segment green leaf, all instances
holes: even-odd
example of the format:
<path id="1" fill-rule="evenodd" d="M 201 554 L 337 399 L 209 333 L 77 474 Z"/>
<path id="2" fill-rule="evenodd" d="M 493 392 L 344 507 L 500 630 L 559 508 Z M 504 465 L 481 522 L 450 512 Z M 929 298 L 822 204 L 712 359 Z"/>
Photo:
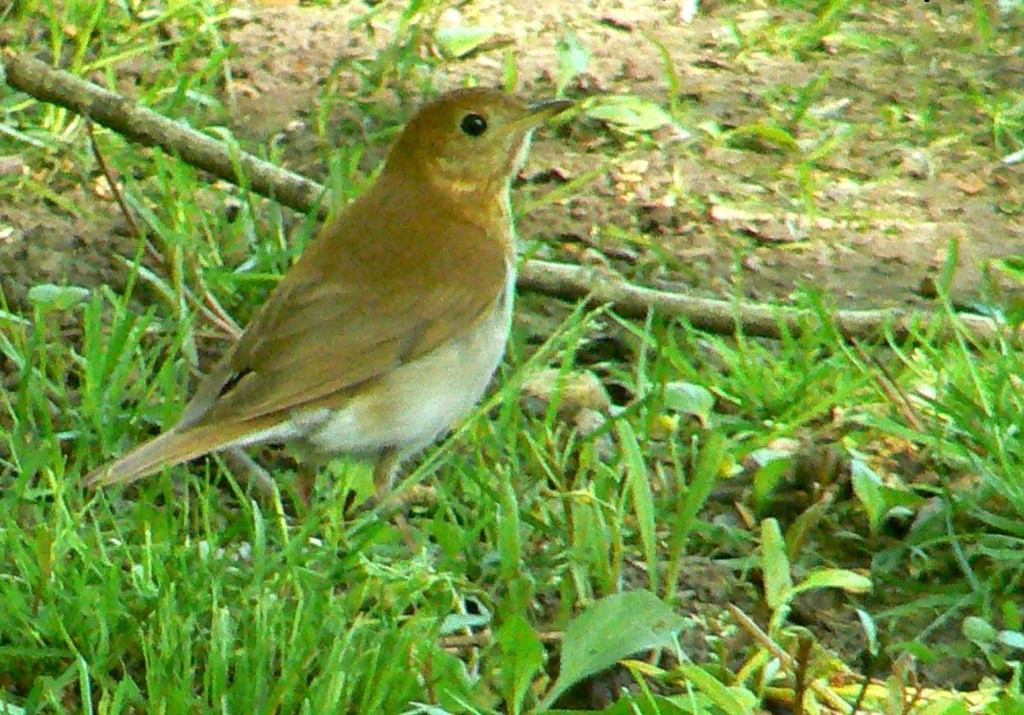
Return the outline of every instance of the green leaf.
<path id="1" fill-rule="evenodd" d="M 826 500 L 818 500 L 797 516 L 786 530 L 785 534 L 786 550 L 787 557 L 792 561 L 796 559 L 803 549 L 808 537 L 827 515 L 831 506 L 830 502 Z"/>
<path id="2" fill-rule="evenodd" d="M 89 290 L 79 286 L 61 286 L 53 284 L 39 284 L 31 288 L 27 295 L 28 301 L 43 312 L 67 310 L 83 302 L 89 296 Z"/>
<path id="3" fill-rule="evenodd" d="M 810 573 L 798 584 L 785 595 L 785 600 L 790 601 L 796 595 L 802 592 L 825 588 L 838 588 L 853 593 L 865 593 L 871 590 L 872 583 L 869 578 L 855 572 L 844 569 L 820 569 Z"/>
<path id="4" fill-rule="evenodd" d="M 708 699 L 696 694 L 688 694 L 684 696 L 669 697 L 645 692 L 636 693 L 624 692 L 622 697 L 605 709 L 600 711 L 600 715 L 694 715 L 698 713 L 706 713 L 707 709 L 701 709 Z M 586 715 L 595 711 L 565 710 L 549 711 L 550 715 Z"/>
<path id="5" fill-rule="evenodd" d="M 1007 600 L 1001 604 L 1000 609 L 1002 616 L 1003 623 L 1008 629 L 1015 630 L 1020 630 L 1024 629 L 1024 623 L 1022 619 L 1019 607 L 1013 601 Z"/>
<path id="6" fill-rule="evenodd" d="M 778 486 L 783 476 L 791 470 L 794 460 L 792 451 L 763 448 L 751 451 L 746 457 L 758 466 L 753 477 L 753 491 L 754 503 L 759 509 L 764 507 Z"/>
<path id="7" fill-rule="evenodd" d="M 522 615 L 516 614 L 504 622 L 495 635 L 502 653 L 501 670 L 506 708 L 514 715 L 522 712 L 523 701 L 534 676 L 542 665 L 544 658 L 544 647 L 530 625 Z"/>
<path id="8" fill-rule="evenodd" d="M 713 410 L 715 400 L 711 392 L 701 385 L 682 381 L 675 381 L 665 384 L 664 401 L 666 407 L 678 412 L 694 416 L 701 422 L 702 426 L 706 426 Z"/>
<path id="9" fill-rule="evenodd" d="M 670 525 L 669 565 L 665 579 L 665 592 L 674 595 L 678 584 L 678 578 L 683 562 L 682 556 L 690 534 L 696 529 L 699 515 L 719 480 L 723 465 L 728 457 L 729 442 L 724 436 L 712 430 L 707 432 L 703 437 L 704 442 L 700 449 L 694 471 L 686 490 L 684 498 L 678 499 L 677 509 Z"/>
<path id="10" fill-rule="evenodd" d="M 461 631 L 467 628 L 480 628 L 491 624 L 492 620 L 492 614 L 478 601 L 477 606 L 480 612 L 476 613 L 465 613 L 461 612 L 451 613 L 446 616 L 442 622 L 440 629 L 442 636 Z"/>
<path id="11" fill-rule="evenodd" d="M 799 151 L 799 147 L 792 135 L 783 128 L 772 125 L 758 123 L 740 126 L 728 133 L 727 141 L 730 145 L 740 148 L 754 149 L 763 148 L 774 148 L 787 153 Z"/>
<path id="12" fill-rule="evenodd" d="M 760 548 L 766 600 L 772 611 L 776 611 L 786 604 L 791 596 L 793 587 L 790 571 L 790 565 L 786 554 L 785 543 L 778 523 L 773 517 L 762 521 Z"/>
<path id="13" fill-rule="evenodd" d="M 966 715 L 970 712 L 964 702 L 961 700 L 950 698 L 931 702 L 919 711 L 919 715 Z"/>
<path id="14" fill-rule="evenodd" d="M 692 715 L 703 712 L 692 707 L 693 703 L 697 698 L 690 697 L 685 700 L 681 698 L 672 698 L 646 693 L 623 693 L 623 696 L 603 710 L 597 711 L 588 710 L 582 711 L 577 709 L 567 710 L 558 709 L 546 711 L 547 715 Z M 676 703 L 686 703 L 684 706 Z"/>
<path id="15" fill-rule="evenodd" d="M 489 40 L 496 34 L 497 30 L 491 27 L 448 27 L 438 29 L 434 35 L 434 41 L 437 48 L 444 56 L 450 59 L 455 59 L 463 57 L 471 53 Z"/>
<path id="16" fill-rule="evenodd" d="M 656 515 L 648 471 L 640 446 L 633 430 L 627 421 L 621 419 L 617 424 L 617 431 L 627 473 L 627 482 L 635 512 L 647 567 L 649 582 L 652 588 L 656 588 L 658 560 L 656 529 Z"/>
<path id="17" fill-rule="evenodd" d="M 682 664 L 679 669 L 688 682 L 693 685 L 723 711 L 732 715 L 742 715 L 755 712 L 757 708 L 757 698 L 753 693 L 744 688 L 727 686 L 699 666 L 688 664 Z"/>
<path id="18" fill-rule="evenodd" d="M 12 703 L 10 703 L 0 698 L 0 712 L 4 715 L 23 715 L 26 713 L 25 709 Z M 1 75 L 0 79 L 2 79 Z"/>
<path id="19" fill-rule="evenodd" d="M 685 624 L 685 619 L 677 614 L 654 594 L 647 591 L 633 591 L 611 595 L 597 601 L 573 619 L 566 628 L 563 637 L 559 677 L 536 710 L 545 711 L 566 690 L 586 677 L 610 667 L 622 659 L 642 651 L 669 645 L 673 642 L 674 636 Z"/>
<path id="20" fill-rule="evenodd" d="M 869 520 L 869 529 L 873 535 L 877 533 L 882 521 L 889 512 L 896 508 L 913 509 L 919 508 L 926 502 L 925 498 L 906 489 L 888 486 L 883 483 L 881 477 L 860 458 L 854 457 L 851 461 L 851 476 L 854 492 L 864 508 Z"/>
<path id="21" fill-rule="evenodd" d="M 925 497 L 903 488 L 893 487 L 883 484 L 881 487 L 881 494 L 889 511 L 899 507 L 904 507 L 908 509 L 916 509 L 921 507 L 929 501 Z"/>
<path id="22" fill-rule="evenodd" d="M 874 619 L 865 611 L 861 609 L 855 609 L 864 631 L 869 654 L 877 655 L 879 651 L 877 629 Z"/>
<path id="23" fill-rule="evenodd" d="M 584 105 L 584 114 L 592 118 L 609 123 L 617 129 L 629 133 L 647 133 L 675 123 L 670 114 L 658 104 L 632 95 L 609 95 L 595 98 Z"/>
<path id="24" fill-rule="evenodd" d="M 516 578 L 521 572 L 521 565 L 523 560 L 520 517 L 518 497 L 511 479 L 503 474 L 501 486 L 501 501 L 496 512 L 497 524 L 497 544 L 502 578 L 507 581 Z"/>
<path id="25" fill-rule="evenodd" d="M 556 49 L 558 64 L 558 72 L 556 86 L 556 95 L 561 96 L 565 89 L 573 80 L 577 76 L 585 71 L 589 62 L 591 55 L 590 51 L 581 43 L 578 37 L 571 28 L 566 27 L 564 32 L 556 44 Z"/>
<path id="26" fill-rule="evenodd" d="M 1010 647 L 1021 650 L 1024 650 L 1024 634 L 1019 631 L 1007 630 L 1002 630 L 998 632 L 998 641 L 1003 644 Z"/>
<path id="27" fill-rule="evenodd" d="M 880 477 L 860 459 L 854 458 L 850 462 L 852 484 L 854 492 L 864 509 L 869 521 L 869 529 L 872 535 L 875 535 L 888 508 L 882 493 Z"/>
<path id="28" fill-rule="evenodd" d="M 962 629 L 963 635 L 976 644 L 982 646 L 990 644 L 996 640 L 998 632 L 992 625 L 980 617 L 971 616 L 964 619 Z"/>

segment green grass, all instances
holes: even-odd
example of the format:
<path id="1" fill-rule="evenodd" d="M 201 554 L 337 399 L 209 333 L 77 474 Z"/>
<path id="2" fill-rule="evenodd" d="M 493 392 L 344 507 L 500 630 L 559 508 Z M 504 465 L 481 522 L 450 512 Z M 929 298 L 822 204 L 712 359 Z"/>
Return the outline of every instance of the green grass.
<path id="1" fill-rule="evenodd" d="M 536 712 L 555 706 L 611 713 L 753 713 L 797 697 L 809 713 L 835 690 L 853 703 L 858 683 L 841 675 L 848 668 L 881 681 L 862 704 L 861 712 L 910 712 L 884 704 L 900 690 L 908 655 L 927 663 L 957 654 L 983 662 L 997 687 L 987 713 L 1021 708 L 1020 670 L 1024 442 L 1020 434 L 1022 360 L 1011 327 L 996 344 L 940 343 L 927 333 L 904 345 L 857 349 L 841 341 L 829 324 L 829 300 L 809 289 L 794 297 L 826 318 L 822 326 L 776 341 L 708 335 L 654 315 L 642 322 L 526 296 L 519 307 L 548 328 L 520 319 L 493 394 L 451 437 L 409 468 L 403 486 L 430 484 L 428 498 L 411 506 L 409 520 L 419 548 L 411 551 L 392 522 L 372 512 L 345 519 L 340 508 L 349 489 L 369 493 L 369 468 L 338 460 L 321 478 L 309 512 L 294 515 L 285 499 L 255 501 L 216 458 L 173 469 L 127 490 L 86 491 L 80 477 L 105 459 L 176 421 L 197 368 L 225 343 L 201 309 L 210 295 L 242 324 L 315 230 L 314 223 L 237 188 L 238 213 L 223 211 L 224 192 L 175 159 L 97 130 L 98 143 L 162 263 L 157 268 L 140 240 L 115 287 L 39 286 L 18 304 L 0 292 L 0 713 L 110 713 Z M 199 126 L 222 125 L 228 111 L 221 87 L 232 75 L 232 50 L 220 33 L 228 4 L 178 1 L 136 14 L 87 2 L 21 3 L 0 19 L 75 70 L 114 84 L 122 61 L 154 57 L 136 96 L 155 109 Z M 830 161 L 867 128 L 809 111 L 836 78 L 823 75 L 801 84 L 775 86 L 758 122 L 726 130 L 710 127 L 678 150 L 687 158 L 721 146 L 774 159 L 753 172 L 781 171 L 793 201 L 813 215 L 816 186 L 844 173 Z M 90 220 L 100 210 L 68 197 L 68 188 L 97 179 L 81 119 L 8 92 L 0 97 L 0 155 L 19 154 L 32 171 L 0 177 L 0 191 L 28 204 L 45 202 L 70 222 Z M 376 104 L 371 91 L 383 81 L 411 95 L 430 89 L 430 69 L 458 70 L 425 50 L 443 6 L 433 1 L 367 10 L 396 24 L 396 31 L 377 57 L 354 60 L 337 70 L 359 73 L 364 142 L 379 153 L 401 120 Z M 823 37 L 850 51 L 895 51 L 928 39 L 881 36 L 850 20 L 851 2 L 791 3 L 792 19 L 734 30 L 736 59 L 758 52 L 793 52 L 808 63 L 823 55 Z M 523 405 L 520 387 L 545 367 L 567 378 L 589 369 L 623 394 L 596 430 L 577 430 L 560 387 L 539 409 Z M 966 100 L 989 122 L 964 131 L 996 160 L 1022 137 L 1016 94 L 975 85 Z M 322 158 L 335 196 L 353 196 L 373 174 L 359 141 Z M 915 120 L 889 126 L 900 147 L 952 135 L 949 126 L 928 113 L 943 87 L 922 85 Z M 840 612 L 876 663 L 842 662 L 806 614 Z M 665 47 L 653 43 L 665 66 L 668 116 L 683 124 L 701 113 L 676 96 L 686 79 Z M 330 79 L 311 125 L 325 148 L 336 140 Z M 590 700 L 586 680 L 621 661 L 611 706 Z M 978 2 L 968 27 L 979 36 L 976 53 L 1001 41 Z M 623 133 L 613 146 L 638 152 L 652 145 L 651 132 Z M 258 452 L 286 490 L 292 466 L 275 454 Z M 739 627 L 725 604 L 730 600 L 764 629 L 757 638 Z M 584 68 L 584 49 L 563 41 L 575 57 L 562 78 L 566 89 Z M 926 712 L 966 712 L 951 692 Z M 721 598 L 697 598 L 712 578 L 720 578 Z M 536 210 L 554 199 L 531 194 L 517 202 Z M 243 148 L 277 158 L 269 142 Z M 555 191 L 587 192 L 583 180 Z M 173 27 L 173 42 L 152 30 Z"/>

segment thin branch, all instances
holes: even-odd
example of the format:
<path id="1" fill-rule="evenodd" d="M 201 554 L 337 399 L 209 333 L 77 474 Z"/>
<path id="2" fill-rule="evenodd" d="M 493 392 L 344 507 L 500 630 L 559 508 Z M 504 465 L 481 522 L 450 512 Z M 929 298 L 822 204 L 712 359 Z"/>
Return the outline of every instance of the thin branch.
<path id="1" fill-rule="evenodd" d="M 587 298 L 594 303 L 612 305 L 617 313 L 626 317 L 645 317 L 649 311 L 685 320 L 698 329 L 719 334 L 743 334 L 777 339 L 787 335 L 798 336 L 821 325 L 821 317 L 814 311 L 777 305 L 703 298 L 635 286 L 605 270 L 534 260 L 526 263 L 516 284 L 521 289 L 572 300 Z M 920 334 L 934 331 L 935 340 L 951 341 L 959 330 L 977 342 L 993 342 L 1001 333 L 1000 326 L 992 319 L 961 313 L 952 320 L 944 314 L 925 311 L 906 311 L 893 308 L 873 310 L 839 310 L 830 315 L 836 330 L 847 340 L 882 342 L 890 337 L 899 343 Z"/>
<path id="2" fill-rule="evenodd" d="M 140 144 L 159 147 L 179 157 L 187 163 L 237 185 L 242 186 L 301 212 L 308 212 L 324 191 L 323 187 L 297 174 L 278 168 L 272 164 L 240 150 L 233 153 L 220 141 L 141 106 L 129 98 L 119 95 L 69 73 L 32 58 L 5 56 L 3 62 L 7 83 L 39 100 L 59 105 L 86 117 Z"/>
<path id="3" fill-rule="evenodd" d="M 142 144 L 159 146 L 190 164 L 305 214 L 317 207 L 322 217 L 326 203 L 318 203 L 326 188 L 296 174 L 273 165 L 138 105 L 133 101 L 39 61 L 26 57 L 4 56 L 0 79 L 5 69 L 7 83 L 37 99 L 63 106 Z M 522 265 L 517 282 L 519 289 L 571 300 L 584 300 L 609 305 L 625 317 L 645 317 L 652 310 L 667 317 L 680 319 L 708 332 L 778 338 L 819 328 L 822 318 L 813 311 L 776 305 L 707 299 L 635 286 L 619 277 L 580 266 L 530 260 Z M 960 333 L 979 343 L 990 343 L 1009 333 L 1005 327 L 988 318 L 966 314 L 951 316 L 934 312 L 889 309 L 836 311 L 828 318 L 844 339 L 877 342 L 891 339 L 902 342 L 924 333 L 938 340 L 950 340 Z"/>
<path id="4" fill-rule="evenodd" d="M 736 606 L 730 603 L 726 607 L 745 631 L 755 640 L 768 650 L 782 665 L 786 672 L 794 673 L 796 664 L 794 658 L 755 623 L 749 616 Z M 811 680 L 808 685 L 824 703 L 839 712 L 851 712 L 849 704 L 840 696 L 828 686 L 824 679 Z"/>
<path id="5" fill-rule="evenodd" d="M 94 157 L 126 222 L 133 233 L 141 240 L 148 255 L 166 273 L 170 272 L 166 259 L 156 248 L 136 221 L 124 198 L 119 185 L 108 166 L 96 140 L 92 121 L 87 119 L 85 125 Z M 193 275 L 198 283 L 203 295 L 202 302 L 190 289 L 186 289 L 187 298 L 204 316 L 216 328 L 220 330 L 228 337 L 234 339 L 238 338 L 242 330 L 209 291 L 197 266 L 191 265 Z"/>
<path id="6" fill-rule="evenodd" d="M 906 423 L 915 431 L 924 431 L 923 421 L 918 417 L 918 412 L 907 394 L 894 379 L 890 372 L 877 356 L 869 355 L 860 344 L 853 342 L 853 350 L 864 365 L 866 371 L 868 365 L 875 366 L 875 371 L 869 373 L 871 378 L 890 404 L 903 418 Z"/>
<path id="7" fill-rule="evenodd" d="M 109 168 L 96 140 L 92 121 L 87 119 L 85 123 L 86 132 L 90 142 L 91 150 L 98 167 L 102 173 L 114 198 L 120 209 L 124 218 L 133 234 L 145 240 L 145 249 L 153 260 L 163 263 L 163 258 L 148 239 L 147 240 L 137 224 L 125 200 L 112 171 Z"/>

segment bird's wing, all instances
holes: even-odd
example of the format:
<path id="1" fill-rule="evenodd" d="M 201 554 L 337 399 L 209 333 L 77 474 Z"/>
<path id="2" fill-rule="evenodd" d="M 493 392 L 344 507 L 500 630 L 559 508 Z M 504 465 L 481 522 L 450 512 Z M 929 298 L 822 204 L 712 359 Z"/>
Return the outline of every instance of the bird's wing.
<path id="1" fill-rule="evenodd" d="M 451 215 L 435 215 L 443 209 L 433 206 L 425 217 L 420 209 L 417 221 L 408 220 L 409 210 L 356 203 L 313 242 L 257 313 L 233 349 L 205 379 L 184 413 L 179 429 L 249 421 L 299 408 L 340 407 L 355 388 L 427 353 L 470 328 L 504 298 L 510 268 L 507 237 L 486 236 L 483 227 Z M 370 241 L 347 235 L 367 212 L 378 214 L 374 218 L 402 233 L 401 241 Z M 429 226 L 445 225 L 450 235 L 442 237 L 425 233 Z"/>

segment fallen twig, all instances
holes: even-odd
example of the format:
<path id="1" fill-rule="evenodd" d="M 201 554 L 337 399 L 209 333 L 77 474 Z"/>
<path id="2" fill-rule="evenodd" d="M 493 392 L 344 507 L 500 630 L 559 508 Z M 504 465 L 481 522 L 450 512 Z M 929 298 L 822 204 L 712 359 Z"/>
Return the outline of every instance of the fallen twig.
<path id="1" fill-rule="evenodd" d="M 169 275 L 171 271 L 164 256 L 160 253 L 137 223 L 122 193 L 119 185 L 109 168 L 95 138 L 92 122 L 87 120 L 86 127 L 93 155 L 124 218 L 132 232 L 142 241 L 147 255 Z M 207 289 L 198 265 L 192 262 L 190 267 L 203 295 L 201 300 L 192 290 L 187 290 L 187 298 L 204 316 L 209 323 L 232 339 L 238 338 L 242 330 L 215 298 Z"/>
<path id="2" fill-rule="evenodd" d="M 797 336 L 818 326 L 823 319 L 814 311 L 768 304 L 709 299 L 635 286 L 603 270 L 535 260 L 525 264 L 516 283 L 519 288 L 567 299 L 588 299 L 599 304 L 611 304 L 616 312 L 627 317 L 643 317 L 650 311 L 685 320 L 698 329 L 721 334 L 741 333 L 752 336 L 778 338 L 787 335 Z M 872 342 L 885 341 L 889 336 L 898 343 L 932 330 L 936 340 L 951 340 L 959 330 L 977 342 L 992 342 L 1001 334 L 999 324 L 988 318 L 966 314 L 952 316 L 926 311 L 914 312 L 894 309 L 835 311 L 829 316 L 836 329 L 845 339 Z"/>
<path id="3" fill-rule="evenodd" d="M 300 211 L 309 212 L 325 189 L 318 184 L 240 150 L 233 154 L 223 142 L 148 109 L 129 99 L 38 60 L 23 57 L 5 56 L 3 62 L 7 84 L 40 100 L 62 106 L 105 126 L 134 141 L 147 146 L 155 145 L 178 156 L 189 164 Z M 236 165 L 242 174 L 236 174 Z"/>
<path id="4" fill-rule="evenodd" d="M 158 146 L 196 167 L 303 213 L 318 209 L 322 216 L 326 203 L 318 203 L 326 188 L 295 173 L 287 171 L 138 105 L 133 101 L 35 59 L 5 55 L 2 66 L 8 84 L 40 100 L 61 105 L 142 144 Z M 611 304 L 616 312 L 628 317 L 643 317 L 650 311 L 689 322 L 696 328 L 710 332 L 776 338 L 818 328 L 823 319 L 813 311 L 775 305 L 707 299 L 632 285 L 616 275 L 580 266 L 532 260 L 522 265 L 516 285 L 521 289 L 570 300 L 588 299 L 596 304 Z M 840 334 L 849 340 L 876 341 L 891 339 L 901 342 L 923 333 L 937 340 L 951 340 L 959 333 L 977 342 L 990 343 L 1009 332 L 992 319 L 974 315 L 888 309 L 836 311 L 828 317 Z"/>
<path id="5" fill-rule="evenodd" d="M 791 673 L 795 672 L 796 661 L 787 651 L 778 644 L 765 632 L 745 613 L 733 604 L 727 604 L 727 608 L 743 629 L 755 640 L 768 650 L 781 664 L 786 672 Z M 845 700 L 831 689 L 825 679 L 819 678 L 806 683 L 824 703 L 838 712 L 850 712 L 850 706 Z"/>

